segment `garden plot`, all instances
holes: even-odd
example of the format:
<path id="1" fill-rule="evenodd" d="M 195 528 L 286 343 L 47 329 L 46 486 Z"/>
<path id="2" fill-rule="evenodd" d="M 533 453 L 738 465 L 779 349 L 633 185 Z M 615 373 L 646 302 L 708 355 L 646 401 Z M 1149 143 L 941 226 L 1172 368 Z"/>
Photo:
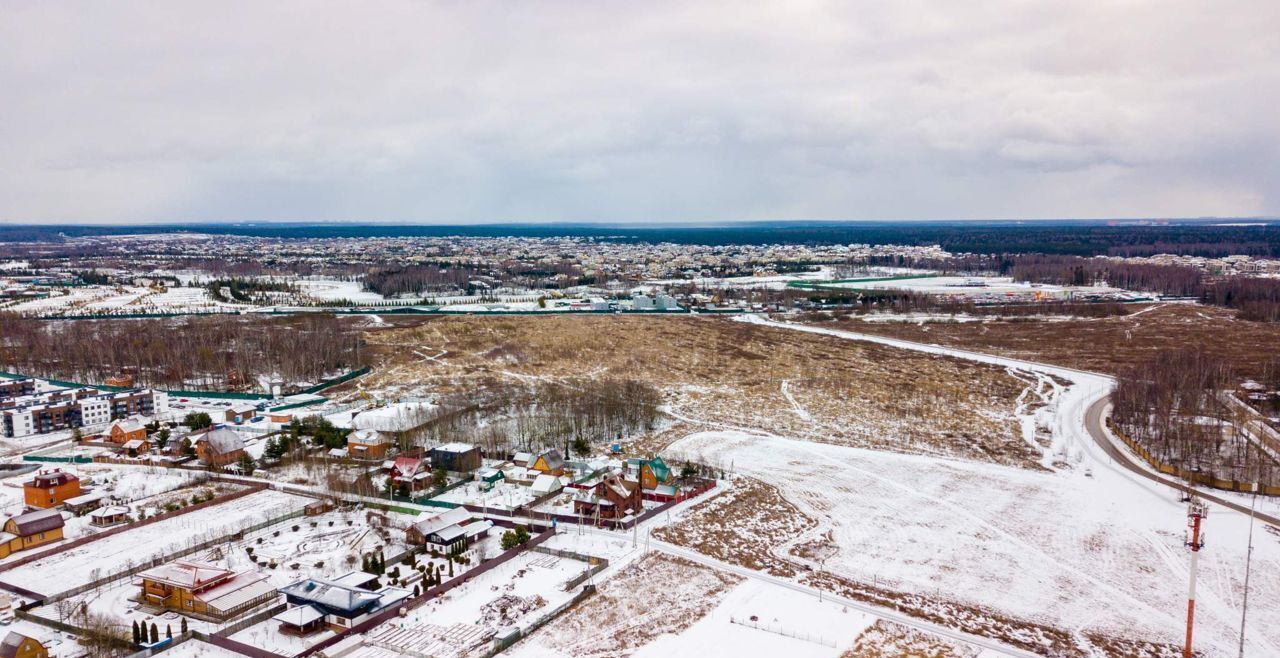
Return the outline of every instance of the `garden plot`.
<path id="1" fill-rule="evenodd" d="M 371 631 L 369 636 L 384 642 L 394 642 L 397 649 L 408 651 L 420 651 L 428 647 L 444 650 L 446 656 L 451 649 L 464 656 L 466 651 L 488 648 L 488 638 L 504 636 L 517 627 L 526 627 L 568 601 L 576 592 L 565 592 L 562 584 L 584 571 L 585 562 L 528 551 L 411 611 L 407 615 Z"/>
<path id="2" fill-rule="evenodd" d="M 1077 473 L 1047 473 L 955 460 L 893 454 L 737 432 L 705 432 L 687 437 L 669 449 L 675 456 L 699 454 L 778 487 L 784 497 L 818 524 L 776 549 L 791 552 L 790 558 L 839 578 L 935 603 L 930 614 L 946 615 L 945 602 L 957 602 L 1028 622 L 1068 630 L 1082 646 L 1105 644 L 1113 638 L 1177 645 L 1184 625 L 1187 561 L 1183 544 L 1184 508 L 1172 494 L 1155 493 L 1121 472 L 1101 468 L 1093 479 Z M 1208 656 L 1233 655 L 1238 629 L 1247 517 L 1226 513 L 1210 518 L 1212 548 L 1202 554 L 1197 630 Z M 1266 655 L 1280 654 L 1280 536 L 1257 533 L 1250 589 L 1250 644 Z M 819 562 L 804 555 L 815 538 L 834 549 Z M 1085 648 L 1056 655 L 1085 655 Z"/>
<path id="3" fill-rule="evenodd" d="M 0 574 L 0 580 L 44 594 L 51 595 L 104 576 L 130 568 L 159 555 L 168 554 L 207 540 L 234 532 L 247 526 L 273 518 L 301 508 L 308 499 L 275 491 L 262 491 L 224 503 L 137 528 L 66 550 Z"/>
<path id="4" fill-rule="evenodd" d="M 387 558 L 399 555 L 407 549 L 404 531 L 396 528 L 383 529 L 370 522 L 370 516 L 363 510 L 345 509 L 332 511 L 317 516 L 298 518 L 255 532 L 236 542 L 219 556 L 214 556 L 214 562 L 232 570 L 258 569 L 268 574 L 276 586 L 283 586 L 305 577 L 328 579 L 360 569 L 362 555 L 380 551 Z"/>
<path id="5" fill-rule="evenodd" d="M 496 510 L 509 511 L 533 501 L 539 495 L 526 486 L 504 481 L 497 482 L 490 490 L 485 491 L 482 483 L 474 482 L 455 488 L 436 496 L 431 500 L 458 504 L 468 504 Z"/>

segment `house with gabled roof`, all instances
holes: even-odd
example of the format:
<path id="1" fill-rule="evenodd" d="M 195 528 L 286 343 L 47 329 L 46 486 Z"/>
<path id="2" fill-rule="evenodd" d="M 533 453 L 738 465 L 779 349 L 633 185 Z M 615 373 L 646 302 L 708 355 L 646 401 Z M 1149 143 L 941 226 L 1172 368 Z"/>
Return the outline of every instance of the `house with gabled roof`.
<path id="1" fill-rule="evenodd" d="M 675 479 L 672 469 L 659 457 L 648 459 L 633 458 L 628 460 L 628 466 L 636 471 L 637 479 L 645 490 L 654 490 L 664 485 L 674 485 Z"/>
<path id="2" fill-rule="evenodd" d="M 279 589 L 284 594 L 289 608 L 272 619 L 281 622 L 283 631 L 295 634 L 306 634 L 309 630 L 318 630 L 320 622 L 336 632 L 343 632 L 358 624 L 374 614 L 410 597 L 410 592 L 401 588 L 387 587 L 375 592 L 358 586 L 344 584 L 341 578 L 330 581 L 308 578 Z M 308 608 L 311 610 L 297 610 L 297 608 Z"/>
<path id="3" fill-rule="evenodd" d="M 117 420 L 112 423 L 108 432 L 108 440 L 118 445 L 122 445 L 132 440 L 145 440 L 147 436 L 145 425 L 136 417 L 132 418 Z"/>
<path id="4" fill-rule="evenodd" d="M 48 658 L 49 654 L 48 650 L 39 640 L 15 631 L 10 631 L 0 643 L 0 658 Z"/>
<path id="5" fill-rule="evenodd" d="M 589 486 L 578 489 L 574 497 L 574 512 L 580 516 L 605 519 L 620 519 L 632 514 L 639 515 L 643 510 L 643 495 L 639 483 L 625 479 L 616 474 L 612 474 Z"/>
<path id="6" fill-rule="evenodd" d="M 415 491 L 428 487 L 432 482 L 432 475 L 424 459 L 420 457 L 401 455 L 393 461 L 389 474 L 392 484 L 397 488 L 406 484 L 411 491 Z"/>
<path id="7" fill-rule="evenodd" d="M 245 454 L 245 447 L 243 439 L 239 433 L 222 425 L 217 425 L 201 432 L 189 436 L 195 449 L 197 457 L 205 464 L 212 467 L 222 467 L 236 463 Z"/>
<path id="8" fill-rule="evenodd" d="M 12 517 L 6 521 L 0 534 L 0 559 L 7 557 L 14 552 L 28 549 L 63 539 L 64 518 L 57 509 L 43 509 Z"/>
<path id="9" fill-rule="evenodd" d="M 551 449 L 538 454 L 533 460 L 528 469 L 541 473 L 558 476 L 564 474 L 565 468 L 565 461 L 559 450 Z"/>
<path id="10" fill-rule="evenodd" d="M 255 607 L 276 597 L 276 591 L 265 574 L 254 571 L 234 572 L 214 564 L 192 560 L 177 560 L 142 572 L 135 577 L 135 583 L 141 587 L 138 601 L 154 606 L 221 621 L 231 618 L 246 610 Z"/>
<path id="11" fill-rule="evenodd" d="M 358 429 L 347 435 L 347 454 L 354 459 L 381 459 L 385 457 L 392 443 L 392 437 L 388 434 L 378 430 L 370 429 Z"/>

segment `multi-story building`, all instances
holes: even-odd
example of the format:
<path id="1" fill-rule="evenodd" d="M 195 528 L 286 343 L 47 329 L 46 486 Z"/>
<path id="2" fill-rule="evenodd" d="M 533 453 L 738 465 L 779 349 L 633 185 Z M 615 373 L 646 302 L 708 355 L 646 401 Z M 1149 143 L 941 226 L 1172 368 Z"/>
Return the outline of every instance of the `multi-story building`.
<path id="1" fill-rule="evenodd" d="M 67 500 L 81 495 L 82 491 L 79 478 L 74 474 L 57 469 L 52 471 L 39 473 L 31 480 L 24 483 L 24 503 L 29 507 L 41 509 L 54 508 L 61 505 Z"/>
<path id="2" fill-rule="evenodd" d="M 31 378 L 20 378 L 22 379 L 4 380 L 0 380 L 0 398 L 12 398 L 35 394 L 35 380 Z"/>
<path id="3" fill-rule="evenodd" d="M 164 392 L 147 389 L 117 393 L 101 393 L 91 388 L 53 390 L 44 394 L 12 398 L 13 405 L 0 410 L 0 435 L 7 437 L 18 437 L 86 426 L 104 425 L 114 418 L 123 418 L 137 414 L 152 415 L 168 412 L 168 396 Z"/>

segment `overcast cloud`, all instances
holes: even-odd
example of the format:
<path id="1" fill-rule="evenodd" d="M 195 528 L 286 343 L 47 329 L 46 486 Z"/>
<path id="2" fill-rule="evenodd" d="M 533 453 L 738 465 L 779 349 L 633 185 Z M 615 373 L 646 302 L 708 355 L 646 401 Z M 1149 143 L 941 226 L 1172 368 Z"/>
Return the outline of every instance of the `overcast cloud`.
<path id="1" fill-rule="evenodd" d="M 1104 217 L 1280 215 L 1280 1 L 1210 1 L 980 2 L 643 2 L 68 2 L 0 0 L 0 221 L 400 220 L 421 222 Z"/>

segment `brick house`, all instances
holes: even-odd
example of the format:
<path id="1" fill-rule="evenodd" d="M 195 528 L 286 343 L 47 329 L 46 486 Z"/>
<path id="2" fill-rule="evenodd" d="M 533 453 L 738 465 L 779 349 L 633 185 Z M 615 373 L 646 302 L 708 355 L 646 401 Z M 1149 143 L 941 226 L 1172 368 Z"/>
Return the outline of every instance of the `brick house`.
<path id="1" fill-rule="evenodd" d="M 135 418 L 118 420 L 112 423 L 109 433 L 109 440 L 113 443 L 121 445 L 133 440 L 143 439 L 147 438 L 146 428 L 141 421 Z"/>
<path id="2" fill-rule="evenodd" d="M 617 474 L 606 477 L 588 488 L 578 490 L 574 498 L 574 513 L 584 516 L 606 519 L 616 519 L 623 518 L 630 514 L 640 514 L 643 510 L 642 490 L 639 483 L 624 479 Z"/>
<path id="3" fill-rule="evenodd" d="M 38 474 L 31 480 L 24 482 L 24 502 L 29 507 L 40 509 L 52 508 L 57 507 L 68 499 L 80 496 L 82 492 L 79 478 L 73 474 L 58 469 L 52 471 L 42 472 Z"/>
<path id="4" fill-rule="evenodd" d="M 243 440 L 237 432 L 225 427 L 218 426 L 202 432 L 192 440 L 197 456 L 201 462 L 211 467 L 222 467 L 236 464 L 245 453 Z"/>
<path id="5" fill-rule="evenodd" d="M 482 464 L 482 456 L 479 447 L 470 444 L 460 443 L 447 443 L 431 449 L 429 453 L 430 461 L 434 467 L 443 467 L 446 471 L 467 473 L 479 469 Z"/>

